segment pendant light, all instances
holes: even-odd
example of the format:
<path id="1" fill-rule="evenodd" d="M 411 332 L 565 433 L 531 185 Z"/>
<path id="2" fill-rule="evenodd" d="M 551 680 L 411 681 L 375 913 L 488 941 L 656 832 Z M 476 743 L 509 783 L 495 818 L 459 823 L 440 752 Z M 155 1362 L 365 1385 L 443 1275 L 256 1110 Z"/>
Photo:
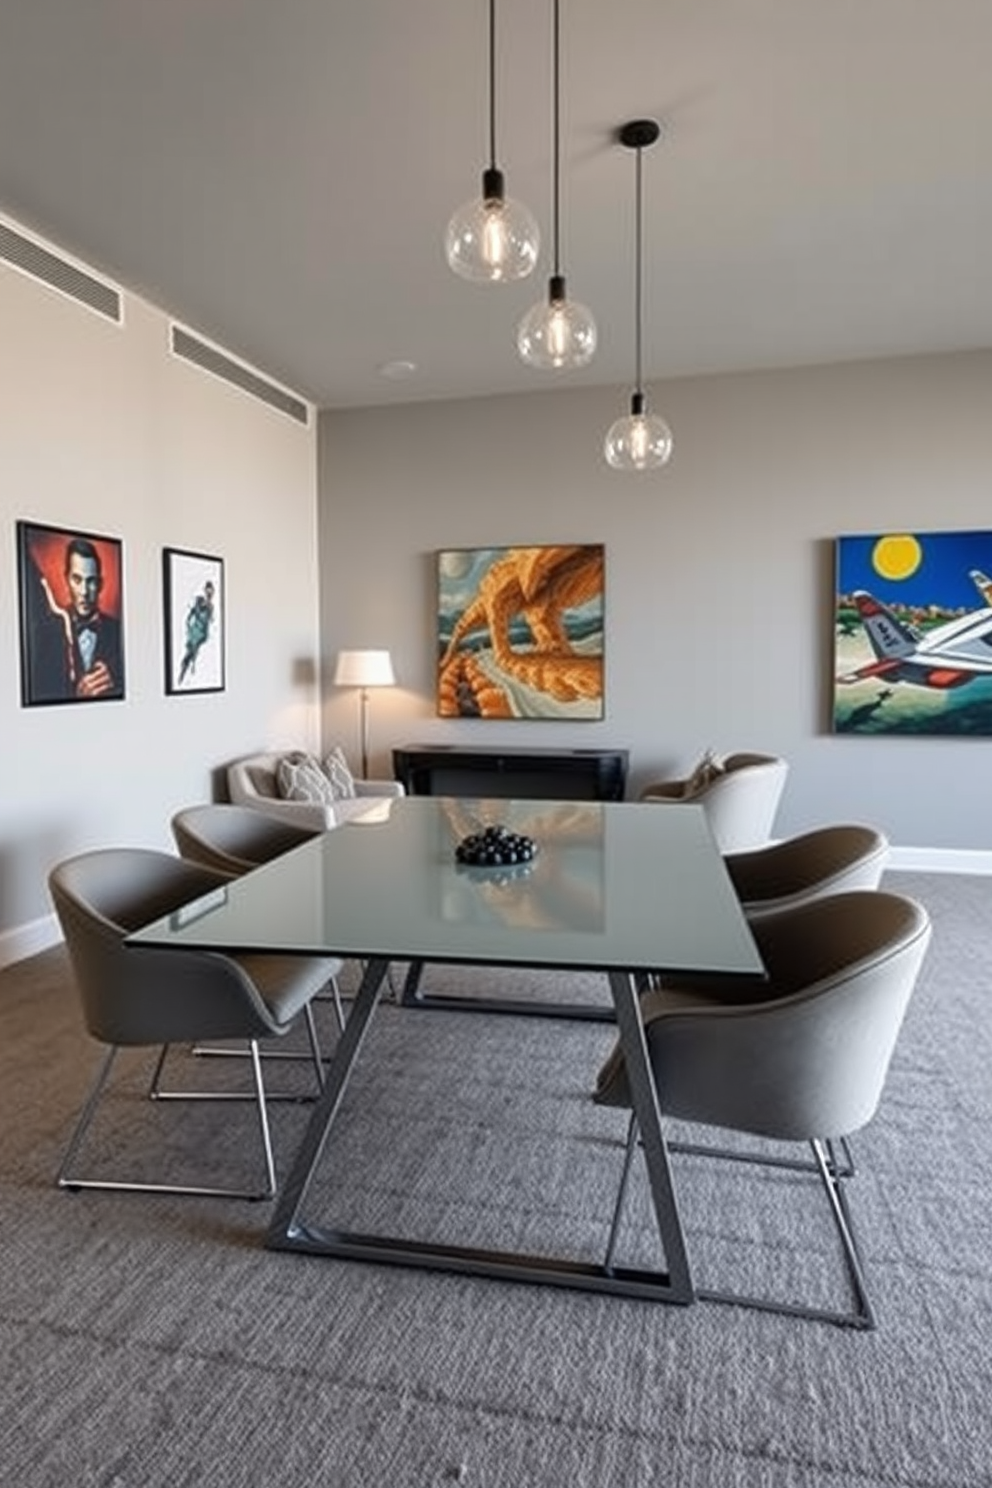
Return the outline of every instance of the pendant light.
<path id="1" fill-rule="evenodd" d="M 664 466 L 672 452 L 672 433 L 665 421 L 648 411 L 642 380 L 642 259 L 643 255 L 642 152 L 656 142 L 660 134 L 659 126 L 655 120 L 636 120 L 623 125 L 618 134 L 619 143 L 635 151 L 635 388 L 631 398 L 630 413 L 616 420 L 607 433 L 604 443 L 605 458 L 611 467 L 621 470 L 642 470 Z"/>
<path id="2" fill-rule="evenodd" d="M 495 0 L 489 0 L 489 164 L 483 172 L 481 196 L 462 205 L 451 218 L 446 231 L 445 250 L 449 267 L 463 278 L 476 283 L 499 283 L 522 279 L 532 272 L 538 259 L 540 240 L 537 224 L 526 206 L 505 196 L 504 176 L 496 161 Z"/>
<path id="3" fill-rule="evenodd" d="M 595 322 L 591 313 L 584 305 L 567 298 L 565 277 L 560 262 L 561 171 L 560 126 L 560 0 L 553 0 L 553 269 L 549 282 L 547 299 L 532 306 L 518 323 L 517 347 L 523 361 L 539 369 L 566 369 L 583 367 L 591 360 L 595 350 L 597 335 Z"/>

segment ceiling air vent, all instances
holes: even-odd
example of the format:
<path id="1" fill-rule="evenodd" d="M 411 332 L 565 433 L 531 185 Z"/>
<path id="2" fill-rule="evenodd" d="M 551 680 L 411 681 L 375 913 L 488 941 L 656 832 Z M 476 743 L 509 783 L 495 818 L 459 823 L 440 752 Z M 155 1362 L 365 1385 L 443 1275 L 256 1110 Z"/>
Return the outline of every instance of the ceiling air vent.
<path id="1" fill-rule="evenodd" d="M 115 288 L 4 223 L 0 221 L 0 259 L 39 281 L 119 324 L 123 321 L 121 293 Z"/>
<path id="2" fill-rule="evenodd" d="M 174 354 L 234 385 L 305 426 L 310 423 L 309 406 L 304 402 L 175 324 L 171 327 L 171 341 Z"/>

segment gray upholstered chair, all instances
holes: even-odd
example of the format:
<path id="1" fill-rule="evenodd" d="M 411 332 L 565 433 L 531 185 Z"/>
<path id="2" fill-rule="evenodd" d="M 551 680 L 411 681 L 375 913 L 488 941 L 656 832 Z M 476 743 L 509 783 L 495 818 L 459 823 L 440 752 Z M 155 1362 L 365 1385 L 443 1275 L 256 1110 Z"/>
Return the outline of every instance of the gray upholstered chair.
<path id="1" fill-rule="evenodd" d="M 301 827 L 264 814 L 249 807 L 231 804 L 209 803 L 183 808 L 174 814 L 171 821 L 172 832 L 179 853 L 185 859 L 230 876 L 239 876 L 308 841 L 318 834 L 317 829 Z"/>
<path id="2" fill-rule="evenodd" d="M 241 876 L 319 835 L 319 829 L 298 826 L 244 806 L 220 803 L 206 803 L 180 809 L 171 819 L 171 828 L 180 857 L 230 877 Z M 344 1029 L 345 1022 L 337 973 L 341 969 L 338 962 L 336 971 L 328 980 L 328 993 L 333 1000 L 339 1028 Z M 298 1058 L 307 1056 L 280 1052 L 280 1058 Z M 200 1047 L 199 1052 L 220 1052 Z"/>
<path id="3" fill-rule="evenodd" d="M 770 838 L 775 815 L 788 773 L 788 762 L 778 756 L 747 752 L 735 752 L 718 761 L 708 756 L 689 777 L 654 782 L 641 790 L 638 800 L 663 805 L 690 803 L 703 806 L 717 846 L 723 853 L 749 850 L 764 845 Z"/>
<path id="4" fill-rule="evenodd" d="M 875 1326 L 833 1142 L 863 1127 L 876 1112 L 896 1040 L 931 935 L 928 914 L 917 901 L 881 890 L 858 890 L 826 897 L 758 920 L 752 928 L 768 974 L 767 980 L 675 977 L 643 995 L 641 1002 L 647 1046 L 662 1116 L 788 1142 L 808 1142 L 836 1224 L 856 1300 L 855 1311 L 846 1313 L 701 1289 L 699 1295 L 866 1327 Z M 616 1045 L 599 1072 L 594 1099 L 602 1105 L 631 1105 L 623 1053 Z M 637 1133 L 632 1118 L 624 1168 L 607 1254 L 611 1266 Z"/>
<path id="5" fill-rule="evenodd" d="M 89 851 L 57 865 L 49 876 L 50 891 L 66 943 L 88 1033 L 109 1048 L 71 1138 L 56 1179 L 61 1187 L 102 1188 L 266 1199 L 275 1193 L 275 1169 L 258 1041 L 283 1036 L 302 1019 L 308 1031 L 317 1084 L 322 1083 L 322 1067 L 310 1003 L 337 968 L 330 958 L 254 954 L 228 955 L 124 946 L 126 934 L 211 892 L 223 891 L 227 878 L 162 852 L 126 848 Z M 166 1092 L 159 1082 L 169 1044 L 203 1039 L 249 1039 L 258 1119 L 265 1169 L 265 1183 L 250 1190 L 82 1177 L 73 1170 L 74 1160 L 108 1080 L 116 1054 L 122 1046 L 162 1046 L 149 1093 L 158 1098 L 209 1099 L 209 1092 Z"/>
<path id="6" fill-rule="evenodd" d="M 877 888 L 887 860 L 889 845 L 885 835 L 871 826 L 856 824 L 827 825 L 752 851 L 725 855 L 725 864 L 746 914 L 751 919 L 830 894 L 851 890 Z"/>

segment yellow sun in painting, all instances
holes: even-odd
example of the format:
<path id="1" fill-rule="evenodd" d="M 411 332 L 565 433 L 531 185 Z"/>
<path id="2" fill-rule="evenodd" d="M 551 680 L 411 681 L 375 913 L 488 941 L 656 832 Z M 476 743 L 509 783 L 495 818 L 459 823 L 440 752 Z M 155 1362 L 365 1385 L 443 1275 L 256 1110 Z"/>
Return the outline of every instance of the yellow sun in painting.
<path id="1" fill-rule="evenodd" d="M 872 555 L 873 566 L 878 574 L 887 579 L 896 580 L 907 578 L 917 570 L 922 560 L 922 550 L 917 538 L 908 534 L 892 534 L 880 538 L 875 544 Z"/>

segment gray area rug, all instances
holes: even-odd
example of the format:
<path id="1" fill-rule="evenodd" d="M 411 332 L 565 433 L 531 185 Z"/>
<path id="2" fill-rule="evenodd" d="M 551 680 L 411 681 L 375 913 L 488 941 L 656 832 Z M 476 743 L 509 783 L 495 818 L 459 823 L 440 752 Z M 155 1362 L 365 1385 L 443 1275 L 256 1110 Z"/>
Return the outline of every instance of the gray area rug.
<path id="1" fill-rule="evenodd" d="M 992 1483 L 992 1267 L 990 1263 L 992 1052 L 987 934 L 992 918 L 992 880 L 892 873 L 886 886 L 916 895 L 931 909 L 936 930 L 875 1122 L 855 1140 L 858 1169 L 850 1194 L 880 1325 L 873 1335 L 709 1302 L 683 1307 L 269 1252 L 262 1247 L 270 1204 L 58 1191 L 51 1181 L 100 1053 L 84 1034 L 64 957 L 57 949 L 0 973 L 0 1339 L 0 1483 L 5 1488 L 245 1488 L 303 1484 L 347 1488 L 595 1488 L 981 1488 Z M 592 1259 L 603 1255 L 620 1168 L 625 1117 L 593 1107 L 588 1092 L 613 1032 L 600 1024 L 404 1009 L 379 1010 L 307 1208 L 329 1223 L 478 1245 L 523 1247 Z M 846 1284 L 818 1187 L 808 1176 L 674 1157 L 698 1284 L 760 1289 L 790 1299 L 846 1306 Z M 248 1105 L 154 1106 L 142 1097 L 149 1061 L 129 1055 L 85 1156 L 88 1164 L 160 1177 L 249 1175 L 257 1158 Z M 430 990 L 597 1000 L 605 994 L 594 980 L 429 967 Z M 248 1075 L 244 1061 L 173 1054 L 172 1078 L 235 1087 Z M 620 1262 L 658 1258 L 640 1176 L 621 1238 Z M 285 1172 L 308 1115 L 303 1104 L 274 1107 L 277 1160 Z M 305 1063 L 268 1060 L 269 1085 L 306 1089 Z"/>

